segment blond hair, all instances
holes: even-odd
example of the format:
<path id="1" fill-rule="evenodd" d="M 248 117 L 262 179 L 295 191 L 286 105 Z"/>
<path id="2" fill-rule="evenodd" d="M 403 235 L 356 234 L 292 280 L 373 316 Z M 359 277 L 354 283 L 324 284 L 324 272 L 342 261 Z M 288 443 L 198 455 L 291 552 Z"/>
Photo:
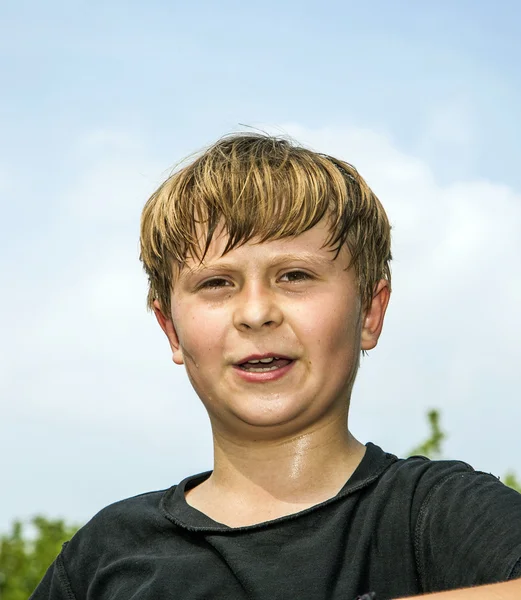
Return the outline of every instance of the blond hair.
<path id="1" fill-rule="evenodd" d="M 347 245 L 357 277 L 362 306 L 368 307 L 379 279 L 391 280 L 390 224 L 381 203 L 354 167 L 338 159 L 311 151 L 285 139 L 259 134 L 235 134 L 221 139 L 192 162 L 174 173 L 151 195 L 142 212 L 140 238 L 141 260 L 149 279 L 148 305 L 151 309 L 156 298 L 166 316 L 170 314 L 170 300 L 174 282 L 174 266 L 181 270 L 188 257 L 202 261 L 216 232 L 223 226 L 228 238 L 226 252 L 254 238 L 262 242 L 298 235 L 310 229 L 325 217 L 328 219 L 330 235 L 325 244 L 338 254 L 343 246 Z M 204 239 L 200 240 L 201 228 L 204 232 Z"/>

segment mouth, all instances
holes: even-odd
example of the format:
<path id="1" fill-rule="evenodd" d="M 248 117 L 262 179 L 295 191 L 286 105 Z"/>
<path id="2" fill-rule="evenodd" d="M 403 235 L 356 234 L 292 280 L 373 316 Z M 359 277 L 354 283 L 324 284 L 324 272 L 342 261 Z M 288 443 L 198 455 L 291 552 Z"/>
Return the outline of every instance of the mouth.
<path id="1" fill-rule="evenodd" d="M 264 373 L 277 370 L 287 366 L 295 360 L 285 356 L 267 355 L 262 356 L 252 356 L 242 360 L 234 365 L 244 371 L 254 373 Z"/>

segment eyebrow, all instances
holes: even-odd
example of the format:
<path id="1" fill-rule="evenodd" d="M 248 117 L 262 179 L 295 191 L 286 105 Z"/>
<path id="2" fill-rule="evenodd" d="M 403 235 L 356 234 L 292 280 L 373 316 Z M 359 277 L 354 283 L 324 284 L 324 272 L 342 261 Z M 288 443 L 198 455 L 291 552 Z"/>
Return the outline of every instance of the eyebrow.
<path id="1" fill-rule="evenodd" d="M 283 263 L 294 262 L 298 262 L 306 264 L 310 266 L 331 268 L 334 258 L 331 259 L 308 252 L 304 252 L 296 254 L 294 253 L 281 254 L 274 256 L 267 261 L 267 267 L 272 268 Z M 237 266 L 231 263 L 225 261 L 212 265 L 206 265 L 203 263 L 192 268 L 184 268 L 179 277 L 183 277 L 184 270 L 184 277 L 188 277 L 199 274 L 204 272 L 208 273 L 226 270 L 236 270 Z"/>

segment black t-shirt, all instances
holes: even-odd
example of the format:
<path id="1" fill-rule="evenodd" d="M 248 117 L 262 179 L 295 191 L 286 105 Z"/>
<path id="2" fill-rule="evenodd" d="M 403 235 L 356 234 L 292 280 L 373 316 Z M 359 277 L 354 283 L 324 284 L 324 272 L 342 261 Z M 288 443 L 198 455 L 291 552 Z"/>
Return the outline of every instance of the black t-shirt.
<path id="1" fill-rule="evenodd" d="M 161 598 L 189 600 L 288 600 L 353 600 L 357 595 L 375 591 L 379 600 L 496 582 L 521 577 L 521 495 L 499 482 L 493 475 L 477 472 L 465 463 L 453 461 L 431 461 L 421 457 L 399 459 L 369 442 L 365 456 L 342 490 L 333 498 L 301 512 L 252 526 L 232 528 L 216 522 L 186 503 L 185 491 L 207 478 L 209 473 L 194 476 L 167 490 L 143 494 L 105 507 L 67 543 L 31 598 L 35 600 L 157 600 Z"/>

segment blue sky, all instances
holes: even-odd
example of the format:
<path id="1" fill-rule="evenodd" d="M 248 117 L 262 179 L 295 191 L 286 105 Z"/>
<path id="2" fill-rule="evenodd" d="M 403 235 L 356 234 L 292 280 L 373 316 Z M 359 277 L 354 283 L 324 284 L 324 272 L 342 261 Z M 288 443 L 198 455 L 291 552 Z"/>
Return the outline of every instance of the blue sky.
<path id="1" fill-rule="evenodd" d="M 105 504 L 131 494 L 171 485 L 189 473 L 210 468 L 209 427 L 184 375 L 171 366 L 165 341 L 144 308 L 145 284 L 137 258 L 138 214 L 148 195 L 179 159 L 244 124 L 287 133 L 321 151 L 334 152 L 357 166 L 381 198 L 395 227 L 395 288 L 386 331 L 379 349 L 363 363 L 353 402 L 354 433 L 395 453 L 405 452 L 425 434 L 424 413 L 431 406 L 441 407 L 451 436 L 446 451 L 485 470 L 521 469 L 521 445 L 515 440 L 521 415 L 516 395 L 520 385 L 519 354 L 521 283 L 518 268 L 521 191 L 521 75 L 521 8 L 517 2 L 262 2 L 225 2 L 7 1 L 0 7 L 0 122 L 1 276 L 6 285 L 1 303 L 0 388 L 0 452 L 6 462 L 4 483 L 11 492 L 0 499 L 0 530 L 13 519 L 40 512 L 84 521 Z"/>
<path id="2" fill-rule="evenodd" d="M 521 10 L 516 2 L 377 2 L 287 3 L 199 2 L 187 3 L 153 2 L 21 2 L 8 2 L 2 19 L 3 131 L 8 142 L 3 151 L 4 159 L 29 169 L 42 177 L 42 154 L 53 161 L 54 170 L 43 169 L 52 182 L 65 176 L 70 166 L 63 152 L 73 132 L 107 125 L 141 132 L 157 153 L 196 147 L 237 126 L 237 122 L 267 124 L 305 121 L 311 128 L 328 122 L 363 125 L 386 131 L 403 148 L 437 161 L 443 177 L 484 173 L 493 179 L 520 184 L 515 162 L 521 148 L 518 113 L 521 100 L 518 66 L 521 44 L 518 23 Z M 425 136 L 445 112 L 458 124 L 459 149 L 449 148 L 448 132 L 439 132 L 438 139 L 427 142 Z M 463 147 L 470 136 L 473 148 Z M 453 166 L 457 156 L 461 165 Z"/>

